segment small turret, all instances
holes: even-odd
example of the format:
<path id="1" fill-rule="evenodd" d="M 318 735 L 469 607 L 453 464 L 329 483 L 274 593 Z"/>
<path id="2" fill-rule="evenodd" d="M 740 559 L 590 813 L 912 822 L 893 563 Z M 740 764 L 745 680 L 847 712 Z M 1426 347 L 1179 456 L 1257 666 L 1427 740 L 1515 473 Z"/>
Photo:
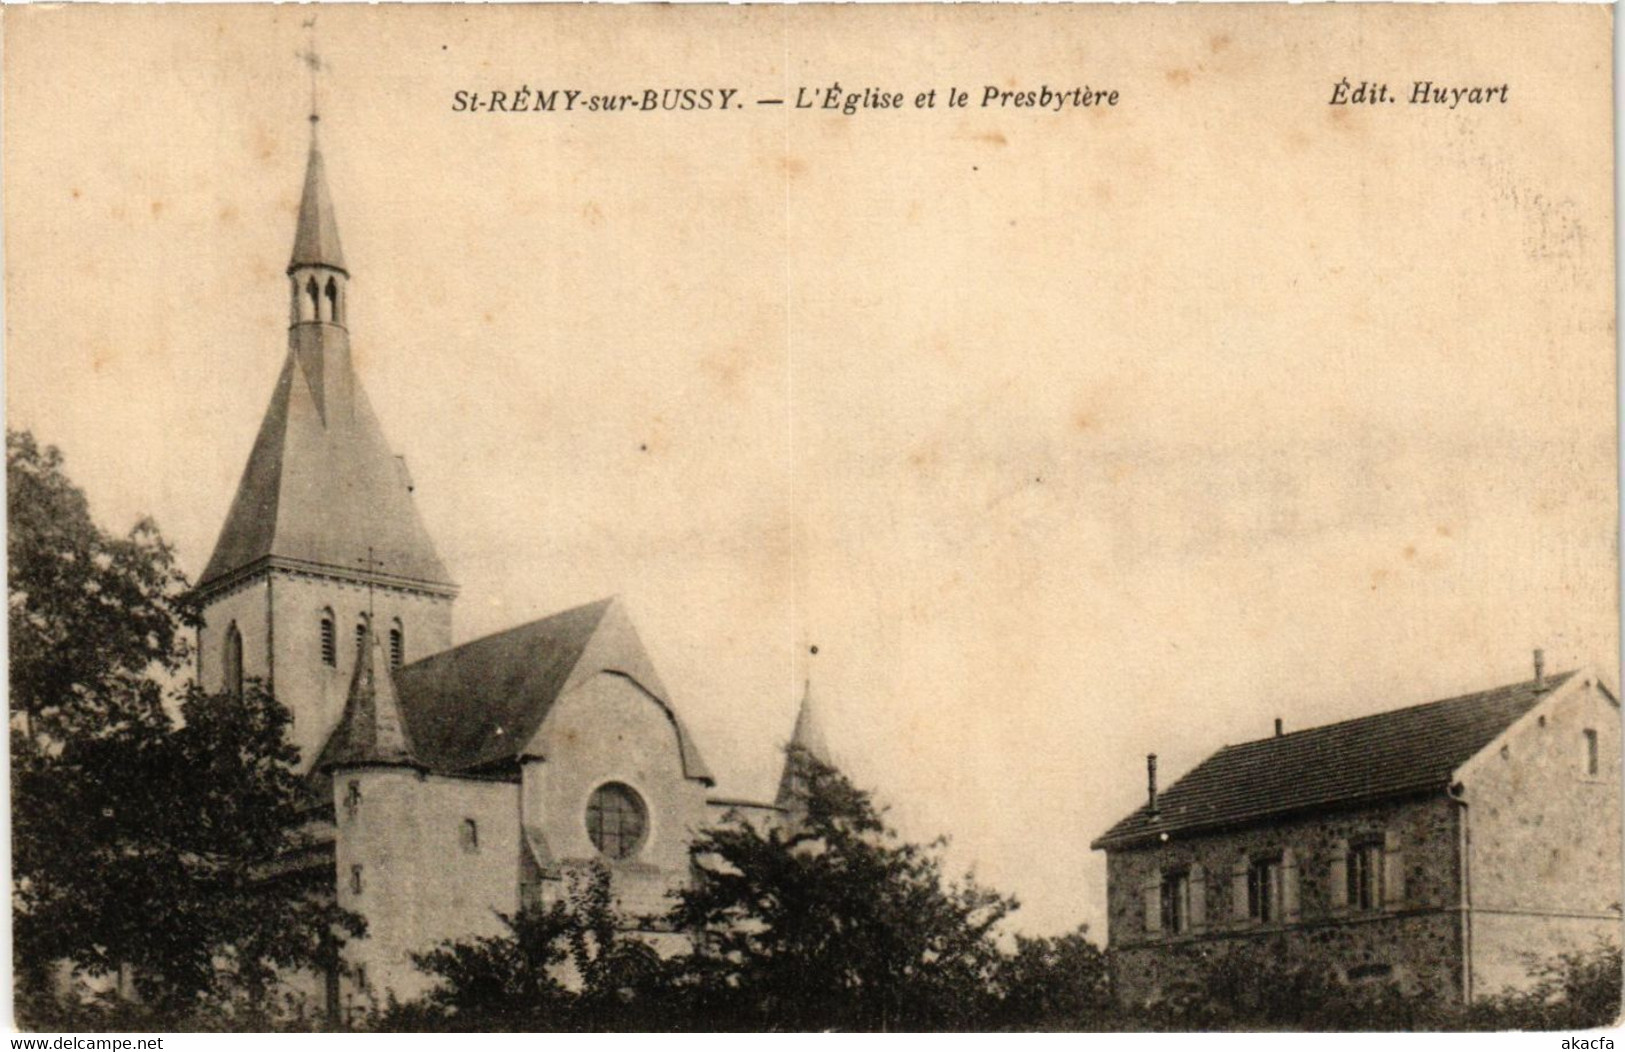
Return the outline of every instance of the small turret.
<path id="1" fill-rule="evenodd" d="M 364 629 L 362 643 L 342 717 L 322 752 L 316 768 L 324 771 L 356 766 L 390 766 L 423 767 L 416 756 L 409 731 L 403 717 L 390 670 L 390 660 L 381 641 L 373 632 L 369 621 Z"/>
<path id="2" fill-rule="evenodd" d="M 787 755 L 774 805 L 791 815 L 800 810 L 805 790 L 805 773 L 801 768 L 802 756 L 807 757 L 831 767 L 835 766 L 833 759 L 817 715 L 809 679 L 806 684 L 793 732 L 787 747 Z"/>

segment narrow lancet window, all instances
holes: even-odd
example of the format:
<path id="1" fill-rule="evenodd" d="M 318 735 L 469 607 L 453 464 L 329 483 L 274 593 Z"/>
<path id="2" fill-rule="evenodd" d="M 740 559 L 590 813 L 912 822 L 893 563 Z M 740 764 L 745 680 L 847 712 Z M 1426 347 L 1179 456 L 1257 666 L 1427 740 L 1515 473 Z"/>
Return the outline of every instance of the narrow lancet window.
<path id="1" fill-rule="evenodd" d="M 331 667 L 336 666 L 337 660 L 335 622 L 331 610 L 323 612 L 320 623 L 320 643 L 321 655 L 323 663 Z"/>
<path id="2" fill-rule="evenodd" d="M 235 694 L 241 695 L 243 688 L 243 647 L 241 634 L 234 621 L 229 627 L 225 639 L 223 667 L 225 689 Z"/>

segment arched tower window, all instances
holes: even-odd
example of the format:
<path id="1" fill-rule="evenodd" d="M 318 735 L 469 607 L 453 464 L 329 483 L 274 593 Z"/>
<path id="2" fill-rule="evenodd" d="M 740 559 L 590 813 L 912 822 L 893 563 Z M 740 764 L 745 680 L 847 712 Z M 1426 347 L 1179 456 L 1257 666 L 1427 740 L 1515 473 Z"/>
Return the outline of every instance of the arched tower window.
<path id="1" fill-rule="evenodd" d="M 323 663 L 331 667 L 336 667 L 337 662 L 336 639 L 336 629 L 334 617 L 331 609 L 322 611 L 320 619 L 320 650 Z"/>
<path id="2" fill-rule="evenodd" d="M 355 643 L 358 653 L 366 646 L 367 630 L 367 623 L 366 616 L 362 614 L 355 627 Z"/>
<path id="3" fill-rule="evenodd" d="M 339 322 L 338 307 L 339 292 L 337 283 L 335 278 L 329 277 L 325 292 L 327 300 L 327 320 L 335 323 Z"/>
<path id="4" fill-rule="evenodd" d="M 398 668 L 404 663 L 404 630 L 400 620 L 396 619 L 389 632 L 390 663 L 392 668 Z"/>
<path id="5" fill-rule="evenodd" d="M 223 682 L 226 690 L 241 695 L 243 688 L 243 646 L 241 633 L 233 621 L 227 631 L 224 642 L 223 669 Z"/>
<path id="6" fill-rule="evenodd" d="M 320 292 L 314 277 L 307 280 L 306 291 L 310 305 L 310 320 L 320 320 Z"/>

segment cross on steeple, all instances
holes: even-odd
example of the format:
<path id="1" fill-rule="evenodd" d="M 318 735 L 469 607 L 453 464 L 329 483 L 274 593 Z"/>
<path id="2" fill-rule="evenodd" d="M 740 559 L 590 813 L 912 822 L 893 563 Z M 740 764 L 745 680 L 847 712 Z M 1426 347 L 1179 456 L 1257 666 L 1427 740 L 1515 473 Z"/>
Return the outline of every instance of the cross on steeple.
<path id="1" fill-rule="evenodd" d="M 310 120 L 314 131 L 315 125 L 319 121 L 318 74 L 324 67 L 316 48 L 316 16 L 313 15 L 302 23 L 302 27 L 309 31 L 306 49 L 296 54 L 309 69 L 310 83 Z"/>
<path id="2" fill-rule="evenodd" d="M 366 573 L 368 598 L 368 607 L 367 618 L 370 633 L 373 621 L 374 611 L 374 578 L 378 571 L 386 565 L 374 557 L 374 548 L 369 545 L 364 559 L 358 559 Z"/>

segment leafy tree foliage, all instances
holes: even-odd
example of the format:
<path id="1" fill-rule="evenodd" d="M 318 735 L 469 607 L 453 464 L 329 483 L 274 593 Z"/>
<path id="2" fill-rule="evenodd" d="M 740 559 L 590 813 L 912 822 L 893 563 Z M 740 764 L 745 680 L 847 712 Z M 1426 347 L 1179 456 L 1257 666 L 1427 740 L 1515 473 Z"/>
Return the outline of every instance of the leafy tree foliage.
<path id="1" fill-rule="evenodd" d="M 1279 939 L 1216 952 L 1191 954 L 1189 978 L 1157 1005 L 1114 1011 L 1102 1028 L 1168 1030 L 1436 1031 L 1592 1029 L 1617 1023 L 1621 1004 L 1622 963 L 1619 949 L 1610 943 L 1544 960 L 1531 956 L 1526 961 L 1530 981 L 1524 988 L 1477 999 L 1470 1006 L 1432 989 L 1417 989 L 1398 980 L 1363 984 L 1349 984 L 1327 960 L 1297 956 Z M 1087 1022 L 1047 1024 L 1052 1028 L 1067 1029 L 1094 1025 Z"/>
<path id="2" fill-rule="evenodd" d="M 929 1030 L 1427 1030 L 1596 1028 L 1616 1022 L 1620 1008 L 1621 957 L 1613 946 L 1532 964 L 1533 988 L 1467 1006 L 1395 983 L 1351 985 L 1326 961 L 1300 959 L 1281 940 L 1217 947 L 1198 943 L 1186 948 L 1188 977 L 1155 1006 L 1123 1007 L 1110 994 L 1109 955 L 1089 940 L 1086 927 L 1054 937 L 1015 937 L 1012 950 L 1001 952 L 992 935 L 1015 902 L 966 881 L 945 881 L 937 848 L 902 843 L 867 795 L 811 756 L 793 752 L 791 784 L 800 796 L 787 822 L 760 826 L 736 819 L 701 834 L 691 847 L 698 879 L 678 894 L 668 921 L 688 935 L 692 951 L 663 961 L 614 912 L 607 869 L 576 880 L 566 901 L 508 918 L 500 936 L 445 944 L 417 960 L 440 984 L 421 1001 L 393 1007 L 373 1023 L 391 1029 L 522 1030 L 747 1030 L 902 1029 Z"/>
<path id="3" fill-rule="evenodd" d="M 440 980 L 421 1000 L 405 1005 L 392 1005 L 374 1022 L 379 1028 L 397 1030 L 519 1031 L 645 1029 L 669 1018 L 662 994 L 670 977 L 650 946 L 626 932 L 612 905 L 609 871 L 601 865 L 571 873 L 567 895 L 548 906 L 531 906 L 501 920 L 506 930 L 502 934 L 446 943 L 414 958 L 418 967 Z"/>
<path id="4" fill-rule="evenodd" d="M 1503 993 L 1473 1007 L 1469 1015 L 1470 1022 L 1478 1029 L 1557 1030 L 1582 1030 L 1612 1027 L 1620 1023 L 1625 962 L 1619 946 L 1602 942 L 1589 950 L 1568 952 L 1546 960 L 1530 956 L 1525 963 L 1533 983 L 1525 990 Z"/>
<path id="5" fill-rule="evenodd" d="M 1001 997 L 996 1016 L 1002 1025 L 1018 1028 L 1034 1027 L 1048 1020 L 1053 1026 L 1064 1021 L 1067 1029 L 1092 1028 L 1109 1017 L 1113 1007 L 1106 954 L 1088 938 L 1086 924 L 1073 931 L 1059 936 L 1041 937 L 1016 936 L 1014 950 L 1001 965 L 998 984 Z"/>
<path id="6" fill-rule="evenodd" d="M 103 532 L 91 519 L 85 497 L 61 471 L 62 455 L 53 447 L 40 448 L 30 433 L 7 431 L 9 658 L 11 716 L 32 745 L 43 747 L 71 735 L 91 736 L 119 723 L 149 717 L 159 705 L 159 694 L 145 679 L 155 666 L 173 674 L 188 658 L 184 629 L 197 620 L 173 551 L 150 519 L 142 519 L 123 538 Z"/>
<path id="7" fill-rule="evenodd" d="M 125 539 L 106 535 L 90 520 L 84 498 L 62 472 L 59 452 L 40 448 L 28 434 L 8 433 L 10 615 L 13 681 L 11 718 L 14 960 L 24 991 L 17 1008 L 41 1026 L 81 1008 L 48 995 L 46 973 L 59 960 L 95 976 L 130 967 L 145 1011 L 155 1021 L 178 1019 L 205 1004 L 260 1003 L 277 967 L 321 964 L 333 958 L 335 940 L 358 929 L 357 922 L 294 881 L 274 879 L 276 868 L 299 843 L 300 812 L 308 789 L 295 772 L 299 753 L 287 742 L 288 711 L 259 686 L 212 697 L 189 685 L 167 706 L 157 677 L 177 673 L 187 657 L 183 633 L 192 618 L 185 580 L 156 527 L 145 520 Z"/>
<path id="8" fill-rule="evenodd" d="M 699 1006 L 712 1025 L 762 1029 L 973 1029 L 989 1016 L 1000 957 L 993 930 L 1017 903 L 966 879 L 957 883 L 945 880 L 938 842 L 921 846 L 900 841 L 870 798 L 834 769 L 799 749 L 791 750 L 800 798 L 792 823 L 763 829 L 739 820 L 701 834 L 691 848 L 699 879 L 681 894 L 672 917 L 679 928 L 695 933 L 695 949 L 684 963 Z"/>
<path id="9" fill-rule="evenodd" d="M 640 921 L 686 932 L 692 951 L 664 960 L 614 911 L 609 872 L 599 865 L 586 880 L 577 877 L 566 900 L 503 919 L 507 930 L 498 936 L 451 942 L 417 958 L 418 965 L 440 981 L 421 1000 L 386 1011 L 377 1024 L 389 1029 L 545 1030 L 981 1028 L 992 1022 L 1003 960 L 992 931 L 1016 904 L 967 880 L 946 882 L 936 844 L 921 846 L 901 842 L 869 799 L 835 770 L 800 752 L 793 754 L 801 800 L 792 826 L 762 829 L 739 820 L 701 834 L 691 848 L 698 879 L 678 896 L 668 917 Z"/>

